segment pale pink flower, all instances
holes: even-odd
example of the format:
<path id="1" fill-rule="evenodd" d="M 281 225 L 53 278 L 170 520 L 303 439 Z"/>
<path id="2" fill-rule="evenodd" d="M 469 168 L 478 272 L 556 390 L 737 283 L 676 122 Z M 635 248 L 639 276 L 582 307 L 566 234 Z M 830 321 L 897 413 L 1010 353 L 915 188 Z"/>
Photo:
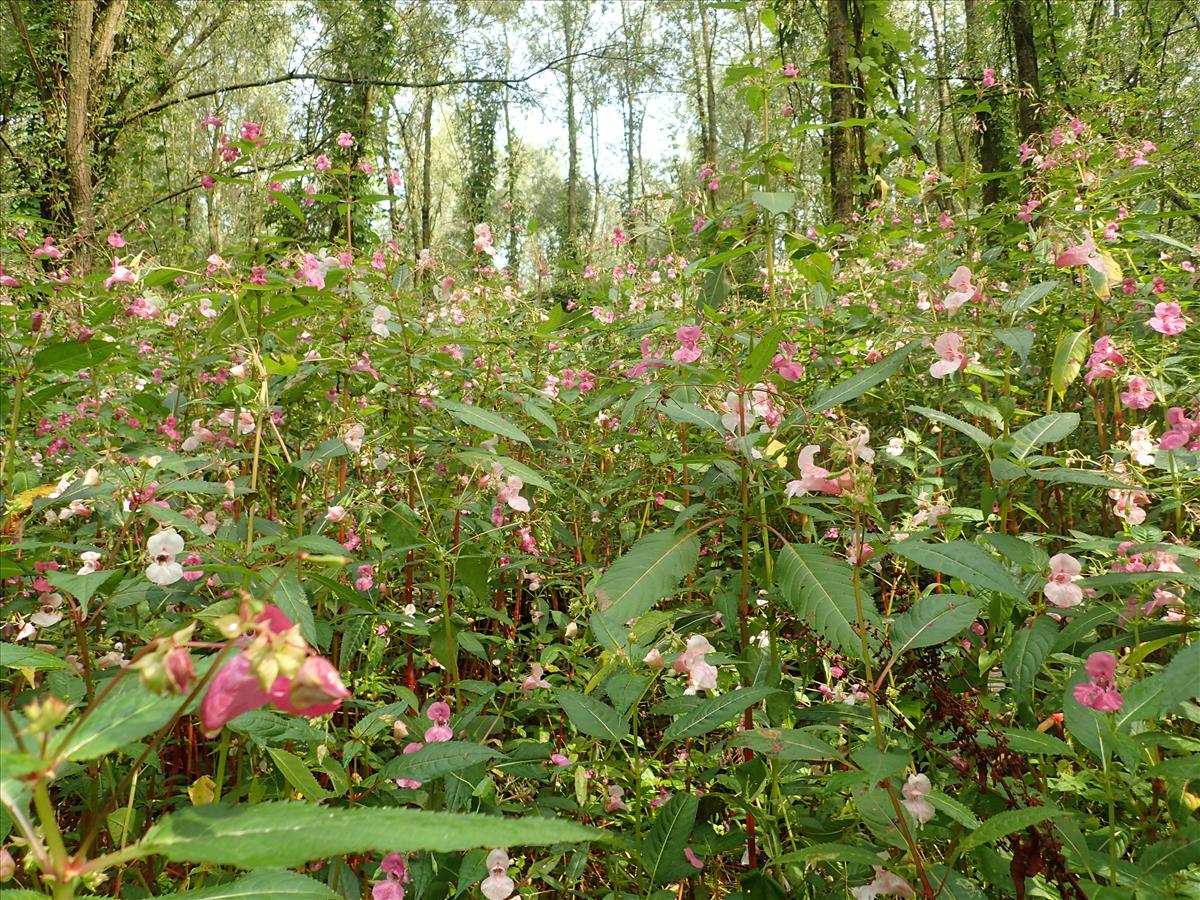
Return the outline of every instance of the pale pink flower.
<path id="1" fill-rule="evenodd" d="M 892 896 L 906 898 L 911 898 L 916 896 L 912 887 L 901 877 L 880 866 L 874 866 L 875 877 L 872 882 L 862 886 L 851 888 L 851 893 L 856 900 L 873 900 L 881 896 Z"/>
<path id="2" fill-rule="evenodd" d="M 952 314 L 965 303 L 979 296 L 980 289 L 971 283 L 972 273 L 967 266 L 959 266 L 948 282 L 948 286 L 951 290 L 942 300 L 943 305 L 948 312 Z"/>
<path id="3" fill-rule="evenodd" d="M 110 276 L 105 280 L 104 284 L 105 290 L 111 290 L 115 284 L 122 283 L 136 283 L 137 279 L 133 271 L 121 264 L 118 258 L 114 257 Z"/>
<path id="4" fill-rule="evenodd" d="M 1089 235 L 1082 243 L 1070 247 L 1059 255 L 1055 261 L 1056 268 L 1067 268 L 1086 265 L 1107 277 L 1108 271 L 1107 263 L 1099 253 L 1093 237 Z"/>
<path id="5" fill-rule="evenodd" d="M 314 165 L 314 169 L 319 172 L 329 171 L 332 167 L 332 164 L 329 158 L 325 154 L 321 154 L 316 157 Z"/>
<path id="6" fill-rule="evenodd" d="M 785 491 L 787 497 L 792 498 L 812 492 L 824 493 L 836 496 L 842 493 L 841 485 L 829 479 L 831 473 L 825 468 L 815 465 L 814 461 L 815 455 L 821 448 L 816 445 L 807 445 L 798 454 L 797 461 L 800 471 L 800 478 L 788 482 Z"/>
<path id="7" fill-rule="evenodd" d="M 935 817 L 937 811 L 925 797 L 932 789 L 930 780 L 926 775 L 918 773 L 909 776 L 906 782 L 902 787 L 903 798 L 902 803 L 915 820 L 919 828 Z"/>
<path id="8" fill-rule="evenodd" d="M 962 336 L 955 332 L 945 332 L 934 341 L 934 348 L 940 359 L 932 364 L 929 370 L 931 376 L 939 379 L 966 368 L 970 360 L 961 352 Z"/>
<path id="9" fill-rule="evenodd" d="M 609 797 L 604 808 L 605 812 L 628 811 L 628 807 L 623 800 L 624 791 L 623 788 L 615 784 L 608 784 L 607 789 Z"/>
<path id="10" fill-rule="evenodd" d="M 107 242 L 111 248 L 116 249 L 122 248 L 126 245 L 126 241 L 119 231 L 114 231 L 108 235 Z"/>
<path id="11" fill-rule="evenodd" d="M 700 690 L 717 690 L 717 669 L 706 662 L 705 655 L 714 649 L 703 635 L 694 635 L 688 638 L 685 650 L 675 659 L 674 668 L 676 672 L 687 673 L 689 677 L 688 686 L 685 690 L 685 694 L 694 694 Z"/>
<path id="12" fill-rule="evenodd" d="M 544 670 L 543 666 L 537 663 L 533 663 L 530 667 L 531 673 L 525 679 L 519 689 L 528 693 L 539 688 L 545 688 L 549 689 L 553 686 L 544 679 Z"/>
<path id="13" fill-rule="evenodd" d="M 1083 590 L 1075 583 L 1081 579 L 1081 565 L 1074 557 L 1061 552 L 1050 559 L 1051 574 L 1043 589 L 1044 596 L 1053 605 L 1060 608 L 1069 608 L 1079 605 L 1083 599 Z"/>
<path id="14" fill-rule="evenodd" d="M 363 425 L 359 423 L 354 423 L 345 430 L 342 435 L 342 441 L 352 452 L 357 453 L 361 451 L 365 435 L 365 429 Z"/>
<path id="15" fill-rule="evenodd" d="M 517 512 L 529 512 L 531 508 L 528 500 L 520 495 L 523 485 L 523 480 L 517 476 L 513 475 L 502 481 L 498 481 L 496 497 L 496 505 L 506 505 Z"/>
<path id="16" fill-rule="evenodd" d="M 480 884 L 480 890 L 488 900 L 508 900 L 516 889 L 513 880 L 506 874 L 511 862 L 503 849 L 497 849 L 490 852 L 486 862 L 489 874 Z"/>
<path id="17" fill-rule="evenodd" d="M 493 246 L 493 235 L 489 223 L 479 223 L 474 226 L 474 237 L 473 248 L 475 253 L 482 254 L 495 255 L 495 249 Z"/>
<path id="18" fill-rule="evenodd" d="M 354 142 L 351 132 L 340 132 L 336 140 L 338 145 L 343 148 L 349 148 L 353 146 Z"/>
<path id="19" fill-rule="evenodd" d="M 334 523 L 340 523 L 347 517 L 347 511 L 343 505 L 334 505 L 329 507 L 324 518 L 328 521 Z"/>

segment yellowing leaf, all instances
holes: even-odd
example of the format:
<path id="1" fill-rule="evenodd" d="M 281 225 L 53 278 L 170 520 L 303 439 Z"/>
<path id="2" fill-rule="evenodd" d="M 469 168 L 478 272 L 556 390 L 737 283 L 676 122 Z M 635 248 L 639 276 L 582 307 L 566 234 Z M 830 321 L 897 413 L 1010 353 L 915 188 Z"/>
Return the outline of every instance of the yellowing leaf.
<path id="1" fill-rule="evenodd" d="M 211 776 L 206 774 L 198 778 L 187 790 L 189 798 L 194 806 L 201 806 L 213 803 L 215 798 L 215 783 Z"/>
<path id="2" fill-rule="evenodd" d="M 780 468 L 786 469 L 788 464 L 787 456 L 781 455 L 781 451 L 785 449 L 785 445 L 776 440 L 771 440 L 767 445 L 764 456 L 769 459 L 775 459 Z"/>

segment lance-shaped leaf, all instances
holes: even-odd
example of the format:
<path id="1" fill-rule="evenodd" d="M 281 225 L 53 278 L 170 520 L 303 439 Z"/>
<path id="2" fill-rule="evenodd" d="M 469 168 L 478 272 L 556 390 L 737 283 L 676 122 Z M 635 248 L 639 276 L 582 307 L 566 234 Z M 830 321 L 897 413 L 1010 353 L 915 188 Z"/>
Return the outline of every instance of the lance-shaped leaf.
<path id="1" fill-rule="evenodd" d="M 840 651 L 852 657 L 862 659 L 862 642 L 857 630 L 858 616 L 852 572 L 848 565 L 831 557 L 817 546 L 805 544 L 785 544 L 780 551 L 777 564 L 778 580 L 783 598 L 790 608 L 814 627 Z M 859 587 L 864 621 L 878 625 L 879 621 L 873 602 L 861 583 Z"/>
<path id="2" fill-rule="evenodd" d="M 700 736 L 709 732 L 730 721 L 745 710 L 773 693 L 776 689 L 763 685 L 759 685 L 708 698 L 677 717 L 663 733 L 664 742 Z"/>
<path id="3" fill-rule="evenodd" d="M 974 621 L 979 612 L 980 602 L 974 598 L 947 594 L 932 594 L 919 600 L 906 611 L 895 618 L 891 630 L 891 641 L 894 655 L 898 656 L 909 650 L 937 645 L 959 634 Z"/>
<path id="4" fill-rule="evenodd" d="M 693 829 L 699 808 L 699 798 L 689 792 L 677 792 L 659 810 L 647 834 L 642 854 L 643 867 L 652 884 L 658 884 L 695 872 L 685 858 L 684 852 Z"/>
<path id="5" fill-rule="evenodd" d="M 665 530 L 644 536 L 634 546 L 611 565 L 591 590 L 601 614 L 598 618 L 603 619 L 604 630 L 623 635 L 624 623 L 645 613 L 656 603 L 672 594 L 686 575 L 693 571 L 699 558 L 700 542 L 694 531 Z"/>
<path id="6" fill-rule="evenodd" d="M 995 591 L 1021 600 L 1024 595 L 1008 571 L 980 546 L 967 541 L 952 541 L 944 543 L 927 543 L 911 538 L 894 545 L 892 549 L 897 554 L 926 568 L 961 579 L 970 585 Z"/>
<path id="7" fill-rule="evenodd" d="M 853 375 L 834 386 L 824 389 L 815 396 L 811 405 L 806 408 L 809 415 L 814 415 L 856 399 L 883 382 L 899 371 L 909 355 L 919 342 L 913 341 L 894 351 L 884 359 Z"/>

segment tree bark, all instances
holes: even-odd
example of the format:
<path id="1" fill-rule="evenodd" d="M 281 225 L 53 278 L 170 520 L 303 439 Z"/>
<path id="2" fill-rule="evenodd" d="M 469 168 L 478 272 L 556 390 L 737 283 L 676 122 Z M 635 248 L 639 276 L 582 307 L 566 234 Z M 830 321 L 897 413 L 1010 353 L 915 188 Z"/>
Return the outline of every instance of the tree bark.
<path id="1" fill-rule="evenodd" d="M 1039 108 L 1041 93 L 1038 72 L 1038 59 L 1032 19 L 1027 0 L 1010 0 L 1009 13 L 1013 35 L 1017 74 L 1020 90 L 1018 97 L 1018 126 L 1021 137 L 1026 140 L 1040 129 L 1040 115 Z"/>
<path id="2" fill-rule="evenodd" d="M 852 101 L 848 60 L 849 38 L 849 19 L 848 0 L 827 0 L 827 22 L 830 68 L 830 122 L 841 122 L 851 118 Z M 854 162 L 852 153 L 850 132 L 847 126 L 834 126 L 829 128 L 829 157 L 832 217 L 835 221 L 848 222 L 854 213 Z"/>
<path id="3" fill-rule="evenodd" d="M 91 167 L 91 140 L 88 129 L 92 64 L 91 44 L 95 6 L 94 0 L 76 0 L 71 6 L 68 27 L 68 68 L 66 102 L 66 150 L 71 217 L 81 242 L 77 260 L 85 272 L 90 267 L 91 253 L 88 244 L 94 230 L 94 191 Z"/>
<path id="4" fill-rule="evenodd" d="M 986 176 L 1000 171 L 1000 135 L 997 129 L 997 122 L 1002 121 L 995 116 L 991 110 L 981 109 L 975 112 L 975 130 L 978 135 L 980 172 Z M 976 76 L 980 70 L 978 49 L 980 22 L 978 17 L 976 0 L 965 0 L 966 46 L 966 64 L 971 73 Z M 999 201 L 1001 193 L 1001 184 L 998 179 L 990 178 L 983 181 L 982 198 L 985 207 L 993 205 Z M 992 89 L 993 103 L 996 98 L 996 91 Z"/>
<path id="5" fill-rule="evenodd" d="M 574 0 L 563 0 L 562 10 L 565 51 L 567 58 L 565 66 L 566 110 L 568 141 L 567 214 L 565 244 L 564 250 L 568 256 L 574 256 L 574 248 L 578 235 L 578 131 L 575 106 L 575 77 L 573 56 L 574 50 Z"/>
<path id="6" fill-rule="evenodd" d="M 706 124 L 704 138 L 704 146 L 705 162 L 716 169 L 718 163 L 717 130 L 717 109 L 713 63 L 715 35 L 710 34 L 706 4 L 706 0 L 698 0 L 700 15 L 702 46 L 704 61 Z"/>
<path id="7" fill-rule="evenodd" d="M 432 127 L 433 97 L 431 89 L 425 93 L 422 125 L 423 141 L 421 214 L 421 249 L 429 249 L 432 241 L 431 203 L 432 199 L 431 177 L 432 159 Z"/>

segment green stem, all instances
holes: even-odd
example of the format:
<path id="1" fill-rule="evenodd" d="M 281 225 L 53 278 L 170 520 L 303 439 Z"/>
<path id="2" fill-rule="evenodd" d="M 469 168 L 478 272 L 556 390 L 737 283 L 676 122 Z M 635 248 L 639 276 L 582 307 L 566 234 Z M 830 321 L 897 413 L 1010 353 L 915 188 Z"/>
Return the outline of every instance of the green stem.
<path id="1" fill-rule="evenodd" d="M 223 728 L 217 751 L 218 755 L 214 791 L 214 803 L 220 802 L 225 778 L 226 762 L 231 741 L 231 734 L 229 728 Z"/>
<path id="2" fill-rule="evenodd" d="M 70 898 L 74 896 L 74 889 L 67 877 L 69 858 L 50 798 L 47 783 L 43 780 L 39 780 L 34 787 L 34 803 L 49 851 L 55 881 L 54 898 Z"/>

